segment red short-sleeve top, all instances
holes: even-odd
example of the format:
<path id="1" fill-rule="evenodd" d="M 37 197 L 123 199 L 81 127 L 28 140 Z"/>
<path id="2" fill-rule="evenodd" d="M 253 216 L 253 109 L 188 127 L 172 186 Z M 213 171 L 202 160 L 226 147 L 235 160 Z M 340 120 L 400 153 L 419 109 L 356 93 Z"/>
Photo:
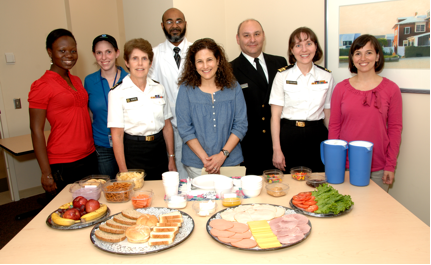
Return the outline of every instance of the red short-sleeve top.
<path id="1" fill-rule="evenodd" d="M 43 76 L 32 84 L 28 99 L 29 103 L 29 108 L 42 109 L 46 109 L 46 116 L 51 126 L 51 133 L 48 139 L 47 149 L 49 164 L 68 163 L 82 159 L 95 151 L 90 118 L 88 110 L 88 95 L 79 77 L 69 74 L 70 79 L 76 91 L 72 89 L 62 77 L 58 73 L 47 70 Z"/>

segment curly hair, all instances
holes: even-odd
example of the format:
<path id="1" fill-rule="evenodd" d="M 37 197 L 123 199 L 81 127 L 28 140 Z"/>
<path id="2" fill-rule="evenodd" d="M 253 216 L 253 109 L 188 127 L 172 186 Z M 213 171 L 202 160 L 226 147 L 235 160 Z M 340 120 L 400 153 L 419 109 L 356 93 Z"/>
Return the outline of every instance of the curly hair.
<path id="1" fill-rule="evenodd" d="M 178 83 L 193 87 L 193 88 L 201 86 L 201 78 L 200 74 L 196 71 L 195 58 L 196 54 L 201 50 L 206 49 L 212 51 L 215 57 L 219 62 L 219 63 L 215 78 L 215 84 L 223 90 L 224 87 L 231 88 L 235 88 L 236 81 L 231 66 L 227 60 L 223 48 L 219 45 L 212 39 L 206 38 L 195 41 L 189 48 L 186 56 L 184 70 L 182 74 L 179 79 Z"/>

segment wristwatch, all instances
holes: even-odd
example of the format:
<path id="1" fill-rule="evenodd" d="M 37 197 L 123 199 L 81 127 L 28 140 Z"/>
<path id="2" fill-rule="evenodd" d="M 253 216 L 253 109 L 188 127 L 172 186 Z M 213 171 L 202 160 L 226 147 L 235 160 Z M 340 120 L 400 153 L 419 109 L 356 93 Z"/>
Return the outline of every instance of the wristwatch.
<path id="1" fill-rule="evenodd" d="M 226 158 L 229 157 L 230 153 L 229 151 L 223 149 L 221 150 L 226 157 Z"/>

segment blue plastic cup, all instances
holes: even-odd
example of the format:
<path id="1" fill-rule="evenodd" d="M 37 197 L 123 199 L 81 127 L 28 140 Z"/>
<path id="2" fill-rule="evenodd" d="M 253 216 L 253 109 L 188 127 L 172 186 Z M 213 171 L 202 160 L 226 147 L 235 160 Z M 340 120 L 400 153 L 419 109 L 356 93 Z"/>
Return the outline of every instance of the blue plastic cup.
<path id="1" fill-rule="evenodd" d="M 337 139 L 324 140 L 326 141 L 321 142 L 320 149 L 322 163 L 325 165 L 325 174 L 327 178 L 327 182 L 333 184 L 339 184 L 343 183 L 345 178 L 346 158 L 347 151 L 348 145 L 346 141 Z"/>
<path id="2" fill-rule="evenodd" d="M 353 141 L 349 143 L 349 162 L 350 184 L 357 186 L 365 186 L 369 185 L 370 181 L 371 169 L 372 158 L 373 148 L 373 143 L 366 141 Z"/>

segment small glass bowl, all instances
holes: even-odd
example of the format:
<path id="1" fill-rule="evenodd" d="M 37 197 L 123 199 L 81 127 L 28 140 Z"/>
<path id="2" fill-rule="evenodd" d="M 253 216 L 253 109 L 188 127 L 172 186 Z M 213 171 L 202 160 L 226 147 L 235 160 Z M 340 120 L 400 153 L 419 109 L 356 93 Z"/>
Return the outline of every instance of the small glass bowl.
<path id="1" fill-rule="evenodd" d="M 304 181 L 306 177 L 308 177 L 312 172 L 312 170 L 310 168 L 302 166 L 298 166 L 300 167 L 295 167 L 291 168 L 290 172 L 293 179 L 300 181 Z"/>
<path id="2" fill-rule="evenodd" d="M 192 205 L 192 207 L 196 214 L 203 217 L 209 216 L 215 213 L 217 209 L 217 203 L 216 201 L 212 201 L 214 204 L 214 208 L 204 208 L 203 206 L 201 210 L 201 203 L 208 203 L 208 201 L 194 201 Z"/>
<path id="3" fill-rule="evenodd" d="M 320 185 L 324 183 L 327 183 L 327 178 L 325 174 L 326 173 L 313 173 L 307 176 L 306 176 L 305 180 L 307 185 L 311 187 L 316 188 Z"/>
<path id="4" fill-rule="evenodd" d="M 187 205 L 187 194 L 179 194 L 175 195 L 166 195 L 165 199 L 164 199 L 166 203 L 168 208 L 179 209 L 185 208 Z"/>
<path id="5" fill-rule="evenodd" d="M 124 180 L 133 181 L 135 186 L 134 189 L 134 190 L 138 190 L 142 188 L 144 185 L 144 179 L 146 175 L 145 171 L 142 169 L 128 169 L 128 172 L 121 172 L 117 173 L 116 178 L 118 180 Z"/>
<path id="6" fill-rule="evenodd" d="M 286 195 L 289 188 L 289 186 L 288 184 L 278 183 L 274 183 L 266 185 L 266 189 L 268 194 L 274 197 L 281 197 Z"/>
<path id="7" fill-rule="evenodd" d="M 107 202 L 119 203 L 124 202 L 130 201 L 131 198 L 133 194 L 132 194 L 134 186 L 134 182 L 133 181 L 119 180 L 108 180 L 103 187 L 103 191 Z"/>
<path id="8" fill-rule="evenodd" d="M 73 183 L 69 190 L 72 194 L 72 198 L 74 199 L 79 196 L 81 196 L 89 200 L 91 199 L 98 200 L 100 199 L 102 191 L 102 184 L 99 182 L 93 182 L 83 183 L 80 181 L 78 181 Z"/>
<path id="9" fill-rule="evenodd" d="M 235 192 L 230 192 L 230 191 L 228 192 L 222 192 L 220 196 L 221 201 L 223 206 L 226 207 L 233 207 L 241 205 L 242 201 L 244 197 L 243 195 Z"/>
<path id="10" fill-rule="evenodd" d="M 134 209 L 142 208 L 146 208 L 150 207 L 153 199 L 154 193 L 151 189 L 146 190 L 142 189 L 141 190 L 133 191 L 133 194 L 131 199 Z"/>
<path id="11" fill-rule="evenodd" d="M 271 169 L 269 170 L 265 170 L 263 173 L 263 178 L 265 179 L 266 183 L 281 183 L 283 179 L 284 175 L 283 172 L 277 169 Z"/>
<path id="12" fill-rule="evenodd" d="M 100 182 L 103 186 L 109 179 L 110 181 L 110 176 L 106 175 L 90 175 L 86 177 L 80 180 L 85 183 L 86 182 L 91 180 L 91 182 Z"/>

